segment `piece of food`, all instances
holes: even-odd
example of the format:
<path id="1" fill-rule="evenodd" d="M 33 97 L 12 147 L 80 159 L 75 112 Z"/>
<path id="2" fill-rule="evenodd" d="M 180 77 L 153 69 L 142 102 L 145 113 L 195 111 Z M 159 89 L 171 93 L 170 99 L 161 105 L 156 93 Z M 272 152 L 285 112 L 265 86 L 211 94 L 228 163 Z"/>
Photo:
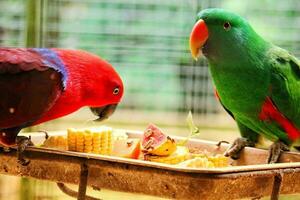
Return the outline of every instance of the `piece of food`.
<path id="1" fill-rule="evenodd" d="M 152 124 L 148 125 L 148 126 L 144 132 L 143 136 L 142 141 L 143 152 L 154 155 L 162 156 L 166 156 L 170 155 L 174 152 L 176 151 L 176 147 L 177 147 L 175 140 L 166 135 L 156 126 Z"/>
<path id="2" fill-rule="evenodd" d="M 1 95 L 0 102 L 1 107 L 0 118 L 0 144 L 4 146 L 14 146 L 17 140 L 20 157 L 25 148 L 30 142 L 23 139 L 16 140 L 17 135 L 21 129 L 67 115 L 75 111 L 84 106 L 91 106 L 93 113 L 97 115 L 99 120 L 105 119 L 112 114 L 123 96 L 123 84 L 121 78 L 111 65 L 97 56 L 81 50 L 76 50 L 52 48 L 8 48 L 0 47 L 0 91 Z"/>
<path id="3" fill-rule="evenodd" d="M 202 156 L 198 155 L 192 159 L 190 159 L 178 164 L 178 166 L 182 167 L 201 168 L 212 168 L 221 167 L 225 167 L 229 166 L 228 158 L 222 155 L 211 156 L 201 155 Z"/>
<path id="4" fill-rule="evenodd" d="M 114 129 L 113 133 L 112 137 L 113 135 L 113 141 L 114 141 L 120 140 L 125 139 L 123 140 L 128 139 L 128 134 L 123 130 Z"/>
<path id="5" fill-rule="evenodd" d="M 191 158 L 193 158 L 197 160 L 200 160 L 198 158 L 201 158 L 203 162 L 204 161 L 206 160 L 210 162 L 212 164 L 208 164 L 209 166 L 214 167 L 225 167 L 229 166 L 229 158 L 221 154 L 213 155 L 209 155 L 209 153 L 205 151 L 205 153 L 191 154 Z M 200 167 L 201 163 L 201 162 L 199 161 L 198 164 Z M 192 160 L 191 162 L 193 162 Z"/>
<path id="6" fill-rule="evenodd" d="M 147 154 L 144 155 L 144 160 L 156 162 L 168 164 L 176 164 L 184 161 L 190 158 L 190 156 L 188 148 L 184 146 L 179 146 L 175 149 L 177 150 L 170 155 L 168 156 L 159 156 L 155 155 Z"/>
<path id="7" fill-rule="evenodd" d="M 116 140 L 114 143 L 113 152 L 112 150 L 112 155 L 115 156 L 121 157 L 128 158 L 138 159 L 140 155 L 141 151 L 141 144 L 140 139 L 119 139 L 121 140 Z"/>
<path id="8" fill-rule="evenodd" d="M 210 156 L 209 155 L 208 160 L 213 163 L 214 167 L 228 167 L 229 165 L 229 158 L 224 156 L 225 155 L 219 154 L 218 154 L 214 156 Z"/>
<path id="9" fill-rule="evenodd" d="M 189 135 L 183 140 L 178 143 L 177 144 L 177 145 L 181 145 L 183 146 L 187 144 L 187 143 L 190 139 L 191 138 L 198 135 L 200 132 L 199 128 L 195 125 L 193 118 L 192 112 L 190 110 L 186 119 L 187 124 L 190 131 Z"/>
<path id="10" fill-rule="evenodd" d="M 42 147 L 53 148 L 61 150 L 68 150 L 68 142 L 66 138 L 67 137 L 61 136 L 50 136 L 49 138 L 45 140 L 43 144 L 41 145 Z"/>
<path id="11" fill-rule="evenodd" d="M 110 155 L 112 151 L 112 129 L 108 127 L 100 127 L 102 128 L 90 129 L 68 129 L 68 148 L 70 151 L 74 151 L 88 153 L 93 153 L 97 154 Z"/>
<path id="12" fill-rule="evenodd" d="M 213 168 L 214 166 L 214 164 L 210 161 L 209 161 L 207 157 L 198 157 L 196 158 L 187 160 L 183 162 L 178 164 L 178 166 L 183 167 L 200 168 Z"/>

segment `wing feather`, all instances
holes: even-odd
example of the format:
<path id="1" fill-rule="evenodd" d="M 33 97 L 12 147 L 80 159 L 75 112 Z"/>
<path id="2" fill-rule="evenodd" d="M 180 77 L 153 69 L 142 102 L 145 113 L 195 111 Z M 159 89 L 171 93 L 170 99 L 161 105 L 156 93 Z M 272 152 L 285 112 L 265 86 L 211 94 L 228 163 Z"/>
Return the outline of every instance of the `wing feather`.
<path id="1" fill-rule="evenodd" d="M 275 48 L 270 52 L 271 64 L 272 68 L 271 79 L 271 98 L 274 103 L 280 112 L 291 121 L 300 129 L 300 67 L 298 59 L 289 53 L 285 50 L 279 48 Z"/>
<path id="2" fill-rule="evenodd" d="M 62 74 L 51 67 L 47 66 L 42 55 L 32 49 L 10 48 L 0 48 L 0 125 L 0 129 L 5 129 L 15 127 L 22 127 L 30 126 L 33 122 L 37 120 L 47 111 L 51 108 L 59 97 L 63 90 L 62 78 Z"/>

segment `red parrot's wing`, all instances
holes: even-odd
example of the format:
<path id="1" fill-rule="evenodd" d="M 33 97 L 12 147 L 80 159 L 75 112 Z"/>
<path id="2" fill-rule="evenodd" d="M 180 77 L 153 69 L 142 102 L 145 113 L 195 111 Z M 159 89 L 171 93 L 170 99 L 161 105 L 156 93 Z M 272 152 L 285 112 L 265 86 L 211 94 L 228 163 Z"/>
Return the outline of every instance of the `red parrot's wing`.
<path id="1" fill-rule="evenodd" d="M 0 48 L 0 130 L 17 127 L 21 128 L 29 126 L 43 115 L 47 111 L 52 107 L 63 91 L 63 74 L 57 70 L 53 66 L 49 66 L 49 63 L 55 65 L 55 63 L 48 61 L 46 57 L 33 49 Z"/>

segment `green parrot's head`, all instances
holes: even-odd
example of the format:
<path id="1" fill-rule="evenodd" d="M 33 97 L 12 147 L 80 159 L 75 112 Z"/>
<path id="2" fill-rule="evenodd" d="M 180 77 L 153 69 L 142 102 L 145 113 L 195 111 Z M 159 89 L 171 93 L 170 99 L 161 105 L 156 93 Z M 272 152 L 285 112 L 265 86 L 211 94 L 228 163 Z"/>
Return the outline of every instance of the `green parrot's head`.
<path id="1" fill-rule="evenodd" d="M 202 54 L 206 57 L 211 61 L 222 61 L 222 62 L 240 58 L 247 54 L 248 51 L 251 50 L 259 48 L 264 41 L 261 37 L 257 35 L 250 25 L 245 19 L 238 15 L 228 11 L 221 9 L 214 8 L 210 9 L 206 9 L 198 13 L 197 17 L 197 21 L 192 30 L 190 37 L 190 50 L 192 55 L 195 60 Z"/>

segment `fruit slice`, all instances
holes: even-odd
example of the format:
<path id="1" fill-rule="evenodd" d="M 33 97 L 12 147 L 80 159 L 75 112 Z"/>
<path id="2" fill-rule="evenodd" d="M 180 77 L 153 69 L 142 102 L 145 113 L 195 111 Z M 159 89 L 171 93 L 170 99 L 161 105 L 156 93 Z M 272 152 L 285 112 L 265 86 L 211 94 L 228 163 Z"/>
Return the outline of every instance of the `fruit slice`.
<path id="1" fill-rule="evenodd" d="M 114 145 L 112 155 L 115 156 L 121 157 L 128 158 L 138 159 L 141 151 L 141 144 L 140 139 L 123 139 L 119 140 L 114 141 Z"/>
<path id="2" fill-rule="evenodd" d="M 162 156 L 150 155 L 148 154 L 144 156 L 144 159 L 150 161 L 162 163 L 169 164 L 177 164 L 182 162 L 190 158 L 190 156 L 188 148 L 184 146 L 178 146 L 175 152 L 168 156 Z"/>
<path id="3" fill-rule="evenodd" d="M 147 154 L 149 154 L 161 156 L 167 156 L 172 154 L 176 149 L 176 144 L 175 140 L 166 135 L 156 126 L 152 124 L 150 124 L 146 129 L 143 136 L 142 143 L 143 151 Z"/>

